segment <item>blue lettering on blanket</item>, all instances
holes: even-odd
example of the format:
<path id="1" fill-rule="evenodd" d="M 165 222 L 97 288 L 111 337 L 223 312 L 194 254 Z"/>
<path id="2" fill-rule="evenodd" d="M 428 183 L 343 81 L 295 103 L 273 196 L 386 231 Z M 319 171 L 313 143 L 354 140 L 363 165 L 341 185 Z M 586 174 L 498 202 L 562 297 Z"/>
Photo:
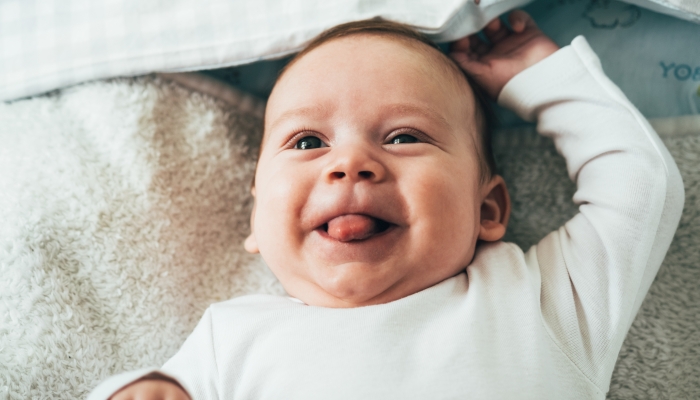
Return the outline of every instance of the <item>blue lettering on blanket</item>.
<path id="1" fill-rule="evenodd" d="M 672 62 L 667 65 L 663 60 L 659 64 L 662 69 L 662 76 L 665 78 L 674 78 L 680 81 L 685 81 L 689 79 L 696 81 L 700 81 L 700 66 L 693 66 L 686 64 L 676 64 Z"/>

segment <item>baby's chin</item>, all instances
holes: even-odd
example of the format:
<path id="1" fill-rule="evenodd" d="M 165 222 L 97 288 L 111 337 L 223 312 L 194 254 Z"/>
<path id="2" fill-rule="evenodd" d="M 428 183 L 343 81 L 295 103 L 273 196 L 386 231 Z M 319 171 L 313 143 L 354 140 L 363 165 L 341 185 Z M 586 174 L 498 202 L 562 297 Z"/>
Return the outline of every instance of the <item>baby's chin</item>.
<path id="1" fill-rule="evenodd" d="M 320 269 L 313 272 L 314 276 L 310 280 L 289 285 L 282 282 L 288 293 L 308 305 L 333 308 L 347 308 L 358 307 L 388 303 L 413 294 L 438 282 L 422 282 L 418 279 L 412 279 L 396 268 L 385 265 L 354 261 Z"/>

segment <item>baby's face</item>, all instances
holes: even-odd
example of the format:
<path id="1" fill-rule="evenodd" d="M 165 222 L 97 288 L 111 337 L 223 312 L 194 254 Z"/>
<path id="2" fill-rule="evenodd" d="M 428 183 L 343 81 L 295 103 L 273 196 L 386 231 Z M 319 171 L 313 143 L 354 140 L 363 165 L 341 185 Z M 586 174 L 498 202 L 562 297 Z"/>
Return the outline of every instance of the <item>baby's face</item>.
<path id="1" fill-rule="evenodd" d="M 481 228 L 480 209 L 489 187 L 479 183 L 473 98 L 465 82 L 459 83 L 430 53 L 396 39 L 378 36 L 358 35 L 326 42 L 296 62 L 277 83 L 267 103 L 264 140 L 255 178 L 255 207 L 252 218 L 252 233 L 246 242 L 246 249 L 259 252 L 290 295 L 314 306 L 347 307 L 384 303 L 413 294 L 462 271 L 472 259 Z"/>

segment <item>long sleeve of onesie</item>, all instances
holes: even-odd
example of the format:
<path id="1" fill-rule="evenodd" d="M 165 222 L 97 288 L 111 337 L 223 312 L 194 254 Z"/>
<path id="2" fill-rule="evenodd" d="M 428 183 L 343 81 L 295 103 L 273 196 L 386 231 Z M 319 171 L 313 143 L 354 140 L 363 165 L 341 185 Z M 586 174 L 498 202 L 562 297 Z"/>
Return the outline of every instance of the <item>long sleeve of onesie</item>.
<path id="1" fill-rule="evenodd" d="M 532 249 L 541 275 L 541 302 L 542 316 L 554 341 L 579 369 L 601 390 L 606 391 L 616 359 L 624 338 L 654 278 L 670 244 L 681 214 L 684 196 L 681 178 L 674 161 L 653 129 L 616 86 L 604 75 L 599 61 L 583 37 L 577 37 L 571 44 L 532 68 L 524 71 L 508 83 L 498 98 L 499 103 L 514 110 L 525 120 L 538 120 L 537 130 L 543 135 L 553 139 L 557 149 L 565 158 L 569 176 L 578 185 L 573 200 L 579 207 L 579 213 L 558 230 L 550 234 Z M 567 70 L 561 71 L 561 59 L 578 58 L 576 63 L 565 63 Z"/>
<path id="2" fill-rule="evenodd" d="M 598 59 L 581 36 L 564 48 L 514 77 L 504 88 L 498 100 L 528 120 L 538 120 L 538 132 L 553 139 L 558 151 L 565 157 L 569 176 L 578 185 L 573 199 L 581 212 L 526 252 L 513 244 L 501 242 L 481 244 L 464 272 L 417 293 L 386 304 L 346 309 L 315 307 L 277 296 L 244 296 L 211 306 L 191 336 L 160 372 L 178 380 L 194 399 L 454 399 L 603 399 L 624 338 L 670 244 L 682 210 L 684 193 L 680 175 L 674 162 L 654 130 L 603 72 Z M 102 399 L 151 370 L 111 378 L 97 388 L 90 399 Z"/>
<path id="3" fill-rule="evenodd" d="M 186 340 L 176 355 L 169 360 L 162 368 L 145 368 L 116 375 L 103 382 L 89 394 L 88 400 L 97 400 L 108 399 L 120 389 L 142 378 L 155 373 L 177 381 L 190 396 L 199 399 L 219 400 L 217 389 L 219 389 L 215 348 L 213 341 L 213 323 L 210 309 L 208 309 L 191 334 Z"/>

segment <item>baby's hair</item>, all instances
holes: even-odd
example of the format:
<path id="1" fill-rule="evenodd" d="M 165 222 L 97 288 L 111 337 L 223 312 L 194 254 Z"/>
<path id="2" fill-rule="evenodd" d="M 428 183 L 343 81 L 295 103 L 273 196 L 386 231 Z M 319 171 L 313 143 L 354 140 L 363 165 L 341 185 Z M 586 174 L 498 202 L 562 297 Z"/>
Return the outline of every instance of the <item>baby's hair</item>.
<path id="1" fill-rule="evenodd" d="M 475 122 L 480 135 L 475 146 L 478 157 L 481 183 L 488 182 L 496 172 L 496 167 L 491 146 L 491 136 L 497 121 L 491 105 L 491 101 L 485 91 L 450 58 L 446 56 L 434 42 L 421 33 L 406 25 L 400 23 L 384 20 L 380 18 L 351 22 L 339 25 L 322 32 L 297 54 L 292 59 L 279 73 L 275 85 L 292 65 L 314 49 L 332 40 L 355 35 L 373 35 L 388 36 L 402 40 L 409 44 L 421 43 L 432 48 L 447 68 L 459 79 L 464 79 L 471 90 L 475 99 Z M 424 50 L 424 46 L 416 46 L 420 50 Z"/>

